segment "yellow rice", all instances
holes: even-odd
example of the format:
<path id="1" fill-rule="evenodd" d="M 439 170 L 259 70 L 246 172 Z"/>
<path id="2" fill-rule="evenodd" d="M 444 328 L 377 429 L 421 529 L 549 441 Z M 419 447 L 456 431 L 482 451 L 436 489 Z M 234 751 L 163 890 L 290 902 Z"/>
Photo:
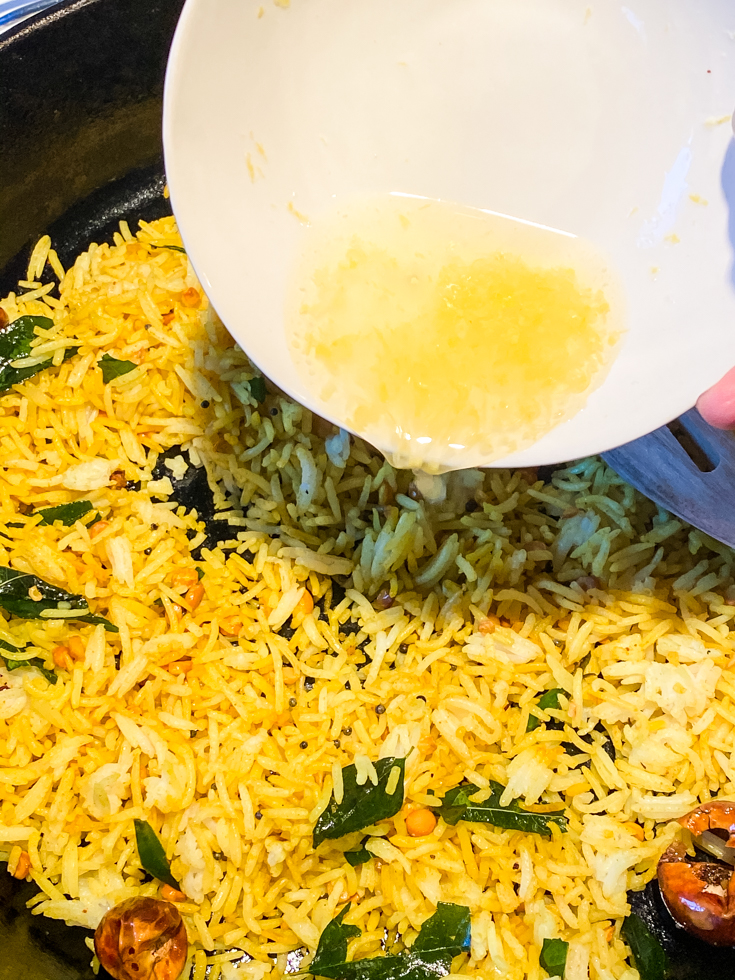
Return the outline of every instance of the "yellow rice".
<path id="1" fill-rule="evenodd" d="M 650 881 L 663 848 L 681 831 L 673 819 L 714 795 L 735 793 L 735 661 L 732 551 L 652 506 L 597 459 L 582 460 L 544 481 L 531 471 L 469 471 L 448 477 L 445 501 L 427 505 L 403 472 L 276 392 L 257 407 L 246 383 L 256 373 L 202 298 L 194 307 L 181 302 L 185 290 L 200 289 L 185 254 L 149 244 L 180 244 L 172 218 L 117 233 L 114 245 L 91 246 L 65 273 L 47 237 L 38 242 L 23 287 L 1 302 L 11 322 L 24 313 L 51 315 L 55 327 L 38 335 L 36 355 L 53 356 L 54 365 L 0 398 L 0 561 L 83 595 L 121 631 L 58 620 L 28 622 L 0 615 L 0 637 L 53 664 L 52 649 L 80 636 L 86 653 L 51 686 L 34 668 L 0 672 L 0 856 L 13 871 L 25 850 L 40 893 L 32 912 L 94 928 L 106 910 L 128 896 L 161 894 L 158 881 L 142 882 L 132 820 L 146 818 L 159 834 L 188 900 L 180 906 L 190 935 L 192 976 L 274 978 L 295 967 L 292 950 L 314 951 L 321 930 L 345 901 L 363 936 L 351 942 L 350 956 L 379 954 L 385 931 L 409 944 L 439 900 L 466 904 L 472 913 L 472 953 L 454 960 L 453 974 L 533 980 L 545 976 L 538 957 L 545 936 L 570 942 L 565 980 L 636 980 L 619 927 L 628 910 L 626 892 Z M 312 846 L 313 823 L 341 781 L 341 767 L 355 762 L 361 783 L 374 779 L 377 758 L 407 753 L 405 809 L 372 829 L 371 861 L 352 869 L 342 856 L 362 835 Z M 406 835 L 406 808 L 428 804 L 464 778 L 483 790 L 493 778 L 507 787 L 504 799 L 565 808 L 570 829 L 548 839 L 477 824 L 439 825 L 426 839 Z M 206 537 L 196 515 L 165 501 L 171 480 L 151 481 L 157 455 L 178 444 L 205 467 L 218 503 L 233 525 L 233 549 L 202 552 L 202 605 L 180 618 L 174 571 L 194 567 L 191 553 Z M 85 522 L 42 527 L 31 509 L 87 499 L 109 525 L 93 539 Z M 140 363 L 136 370 L 104 386 L 96 362 L 104 352 Z M 563 688 L 559 710 L 536 707 L 541 691 Z M 562 720 L 566 728 L 526 730 L 529 716 Z M 39 283 L 47 264 L 61 279 L 58 298 Z M 141 490 L 119 488 L 110 475 L 119 470 Z M 601 722 L 616 750 L 612 761 L 595 726 Z M 238 638 L 219 630 L 235 618 L 243 624 Z M 308 611 L 307 591 L 327 612 Z M 278 633 L 293 614 L 294 636 Z M 73 344 L 80 351 L 63 364 L 64 349 Z M 582 754 L 569 756 L 561 743 L 574 743 Z M 329 576 L 348 588 L 340 600 Z M 186 674 L 171 665 L 190 660 Z"/>

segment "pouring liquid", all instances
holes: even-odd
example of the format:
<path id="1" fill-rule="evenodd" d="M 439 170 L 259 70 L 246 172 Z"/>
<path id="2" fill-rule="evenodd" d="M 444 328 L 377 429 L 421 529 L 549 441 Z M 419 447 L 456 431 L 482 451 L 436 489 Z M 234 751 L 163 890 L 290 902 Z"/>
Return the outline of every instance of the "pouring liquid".
<path id="1" fill-rule="evenodd" d="M 321 396 L 333 415 L 381 449 L 395 466 L 437 473 L 469 465 L 469 456 L 485 465 L 530 445 L 581 409 L 609 370 L 625 325 L 622 292 L 604 257 L 587 242 L 565 233 L 492 213 L 423 198 L 388 195 L 345 206 L 308 227 L 288 298 L 285 324 L 292 357 L 307 384 Z"/>

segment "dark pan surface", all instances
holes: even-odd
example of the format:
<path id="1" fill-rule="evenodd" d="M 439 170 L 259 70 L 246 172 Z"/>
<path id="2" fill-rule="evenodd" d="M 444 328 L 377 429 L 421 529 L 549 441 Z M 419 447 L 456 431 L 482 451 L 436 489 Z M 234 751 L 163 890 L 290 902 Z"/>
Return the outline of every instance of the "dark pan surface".
<path id="1" fill-rule="evenodd" d="M 165 62 L 182 0 L 74 0 L 32 19 L 0 40 L 0 295 L 14 289 L 18 279 L 24 277 L 30 250 L 40 234 L 49 233 L 65 267 L 91 242 L 110 240 L 120 218 L 149 220 L 171 212 L 162 195 L 164 180 L 160 127 Z M 29 913 L 24 903 L 36 893 L 35 885 L 13 880 L 0 866 L 0 980 L 92 980 L 89 950 L 83 940 L 91 934 Z M 634 909 L 662 941 L 669 958 L 668 980 L 716 980 L 735 977 L 735 952 L 710 947 L 676 929 L 661 902 L 655 882 L 642 893 L 629 895 Z M 190 480 L 181 490 L 181 503 L 207 513 L 207 501 L 190 499 L 195 488 Z"/>
<path id="2" fill-rule="evenodd" d="M 61 217 L 49 224 L 39 226 L 41 230 L 33 233 L 24 246 L 6 265 L 0 272 L 0 294 L 16 289 L 18 279 L 25 279 L 30 251 L 41 233 L 48 233 L 64 267 L 68 268 L 80 252 L 85 250 L 91 242 L 111 241 L 121 219 L 131 219 L 131 228 L 136 229 L 138 219 L 149 221 L 171 213 L 170 203 L 163 196 L 165 181 L 162 159 L 148 166 L 136 169 L 92 192 L 89 197 L 75 204 Z M 41 278 L 41 282 L 56 281 L 48 266 Z"/>
<path id="3" fill-rule="evenodd" d="M 25 907 L 26 902 L 38 891 L 34 883 L 19 883 L 5 873 L 4 868 L 0 873 L 0 979 L 5 980 L 95 980 L 90 964 L 91 954 L 84 941 L 90 933 L 82 929 L 68 927 L 62 922 L 31 915 Z M 108 976 L 105 971 L 100 971 L 99 978 L 105 980 Z"/>
<path id="4" fill-rule="evenodd" d="M 658 886 L 654 879 L 642 892 L 628 894 L 633 911 L 640 916 L 664 947 L 669 962 L 665 980 L 730 980 L 735 977 L 735 951 L 731 948 L 718 948 L 705 943 L 677 927 L 663 904 Z"/>
<path id="5" fill-rule="evenodd" d="M 0 270 L 58 219 L 101 189 L 141 168 L 157 167 L 162 175 L 161 109 L 165 63 L 182 0 L 76 0 L 30 20 L 0 40 Z M 88 233 L 100 234 L 93 226 L 94 215 L 105 211 L 102 198 L 77 211 L 77 231 L 71 231 L 70 248 L 83 244 L 84 221 Z M 112 192 L 120 208 L 125 200 L 124 186 Z M 129 204 L 134 207 L 143 179 L 129 197 Z M 5 285 L 6 271 L 0 272 Z"/>

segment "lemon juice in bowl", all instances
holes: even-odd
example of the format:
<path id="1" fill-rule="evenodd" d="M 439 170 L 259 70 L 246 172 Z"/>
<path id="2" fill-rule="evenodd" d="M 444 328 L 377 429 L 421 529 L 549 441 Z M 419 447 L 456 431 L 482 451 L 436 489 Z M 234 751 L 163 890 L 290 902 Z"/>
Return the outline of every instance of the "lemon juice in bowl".
<path id="1" fill-rule="evenodd" d="M 395 466 L 437 473 L 459 468 L 468 449 L 487 464 L 529 446 L 584 407 L 589 394 L 602 383 L 616 355 L 626 323 L 622 288 L 607 259 L 591 243 L 568 233 L 486 211 L 408 195 L 389 194 L 338 207 L 308 227 L 291 281 L 285 326 L 292 357 L 306 383 L 336 417 L 380 447 Z"/>

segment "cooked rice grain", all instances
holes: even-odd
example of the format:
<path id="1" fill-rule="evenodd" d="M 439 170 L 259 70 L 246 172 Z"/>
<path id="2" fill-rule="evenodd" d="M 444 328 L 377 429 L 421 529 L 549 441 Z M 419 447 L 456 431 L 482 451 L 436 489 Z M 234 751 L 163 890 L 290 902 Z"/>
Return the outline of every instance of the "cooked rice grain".
<path id="1" fill-rule="evenodd" d="M 652 879 L 661 852 L 679 831 L 674 818 L 716 794 L 735 794 L 735 709 L 733 552 L 649 503 L 597 459 L 584 459 L 544 480 L 533 470 L 452 473 L 432 503 L 369 447 L 326 424 L 272 389 L 261 406 L 249 393 L 254 370 L 210 309 L 185 254 L 151 245 L 180 244 L 173 219 L 142 224 L 136 236 L 123 221 L 112 245 L 92 245 L 66 273 L 45 237 L 29 260 L 28 288 L 1 301 L 11 322 L 24 313 L 51 316 L 54 329 L 39 332 L 38 346 L 58 364 L 13 389 L 0 400 L 0 561 L 83 595 L 120 633 L 57 619 L 26 622 L 0 616 L 0 636 L 54 666 L 53 648 L 72 644 L 84 652 L 52 687 L 34 668 L 0 671 L 0 856 L 12 865 L 26 848 L 41 896 L 32 912 L 94 928 L 105 911 L 128 896 L 160 894 L 157 881 L 144 882 L 135 845 L 133 818 L 146 818 L 158 833 L 188 900 L 180 906 L 193 944 L 193 976 L 264 978 L 294 971 L 342 902 L 353 902 L 348 919 L 364 931 L 350 946 L 356 956 L 378 953 L 385 929 L 409 943 L 439 900 L 470 905 L 473 949 L 452 966 L 461 975 L 540 979 L 539 950 L 545 937 L 568 939 L 567 980 L 635 980 L 619 930 L 628 909 L 626 893 Z M 354 869 L 343 858 L 361 834 L 312 847 L 312 824 L 341 786 L 341 767 L 354 762 L 359 783 L 376 782 L 375 760 L 406 754 L 406 808 L 370 830 L 373 859 Z M 464 778 L 485 791 L 493 779 L 507 786 L 506 797 L 565 808 L 570 828 L 547 839 L 479 824 L 438 825 L 426 839 L 406 834 L 405 812 L 430 803 Z M 204 524 L 170 498 L 171 479 L 151 480 L 158 455 L 177 445 L 202 467 L 231 528 L 231 547 L 190 553 L 205 540 Z M 88 498 L 105 527 L 42 525 L 33 510 Z M 173 573 L 196 566 L 204 573 L 202 601 L 192 609 Z M 136 369 L 105 386 L 97 362 L 103 353 L 136 363 Z M 47 263 L 61 277 L 58 300 L 34 285 Z M 562 688 L 558 709 L 536 707 L 541 691 Z M 562 724 L 527 731 L 529 717 Z M 202 299 L 195 307 L 181 301 L 192 288 Z M 168 465 L 172 478 L 181 474 L 178 454 Z M 79 352 L 60 363 L 70 344 Z"/>

